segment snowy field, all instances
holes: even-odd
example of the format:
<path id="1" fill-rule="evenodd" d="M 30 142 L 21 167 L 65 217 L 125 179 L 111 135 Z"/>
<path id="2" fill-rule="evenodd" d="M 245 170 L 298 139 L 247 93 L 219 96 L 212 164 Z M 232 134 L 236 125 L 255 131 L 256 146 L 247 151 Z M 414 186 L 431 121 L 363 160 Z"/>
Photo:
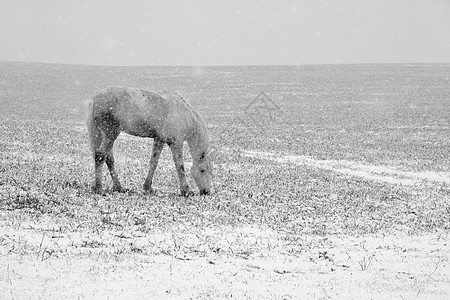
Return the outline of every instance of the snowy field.
<path id="1" fill-rule="evenodd" d="M 226 67 L 102 67 L 0 62 L 0 289 L 3 299 L 122 299 L 126 298 L 215 299 L 448 299 L 450 295 L 449 241 L 450 217 L 450 65 L 353 65 Z M 176 172 L 168 148 L 164 149 L 154 180 L 155 194 L 146 196 L 141 190 L 150 162 L 151 141 L 121 134 L 115 145 L 117 170 L 127 193 L 111 193 L 111 179 L 105 174 L 106 196 L 90 194 L 93 170 L 84 121 L 83 102 L 104 87 L 115 84 L 178 92 L 194 106 L 205 119 L 211 136 L 215 170 L 213 195 L 180 198 Z M 185 151 L 186 165 L 190 164 L 189 153 Z M 189 175 L 190 187 L 197 188 Z"/>

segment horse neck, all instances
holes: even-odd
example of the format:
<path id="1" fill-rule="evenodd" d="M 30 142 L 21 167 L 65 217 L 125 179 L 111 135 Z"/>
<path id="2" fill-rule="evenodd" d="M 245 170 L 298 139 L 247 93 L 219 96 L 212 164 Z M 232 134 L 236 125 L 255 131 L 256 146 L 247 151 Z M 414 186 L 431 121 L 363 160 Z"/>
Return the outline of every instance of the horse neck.
<path id="1" fill-rule="evenodd" d="M 203 153 L 208 154 L 209 150 L 209 137 L 207 132 L 206 127 L 202 120 L 196 120 L 196 126 L 194 126 L 193 134 L 186 140 L 189 146 L 191 154 L 194 164 L 198 163 Z"/>

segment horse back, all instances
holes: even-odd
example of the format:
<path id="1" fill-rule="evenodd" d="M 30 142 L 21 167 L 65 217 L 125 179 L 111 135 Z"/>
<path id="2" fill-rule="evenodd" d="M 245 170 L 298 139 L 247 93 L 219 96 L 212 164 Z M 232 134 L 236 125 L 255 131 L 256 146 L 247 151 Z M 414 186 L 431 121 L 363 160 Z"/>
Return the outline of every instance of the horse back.
<path id="1" fill-rule="evenodd" d="M 160 93 L 136 88 L 116 86 L 111 86 L 94 96 L 93 102 L 93 106 L 94 121 L 105 130 L 114 129 L 127 132 L 132 135 L 151 138 L 158 137 L 164 140 L 184 138 L 191 132 L 195 122 L 196 114 L 185 100 L 175 93 L 165 92 Z"/>

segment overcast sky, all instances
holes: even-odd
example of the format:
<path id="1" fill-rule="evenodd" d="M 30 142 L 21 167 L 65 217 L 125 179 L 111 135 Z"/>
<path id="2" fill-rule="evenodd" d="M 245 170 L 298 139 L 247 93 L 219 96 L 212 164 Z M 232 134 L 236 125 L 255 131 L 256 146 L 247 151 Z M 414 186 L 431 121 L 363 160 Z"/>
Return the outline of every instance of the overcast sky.
<path id="1" fill-rule="evenodd" d="M 0 61 L 27 61 L 84 64 L 127 65 L 216 65 L 362 63 L 387 63 L 450 62 L 450 0 L 286 0 L 282 1 L 248 0 L 237 1 L 233 0 L 216 1 L 212 0 L 174 1 L 126 0 L 85 1 L 17 0 L 0 0 Z"/>

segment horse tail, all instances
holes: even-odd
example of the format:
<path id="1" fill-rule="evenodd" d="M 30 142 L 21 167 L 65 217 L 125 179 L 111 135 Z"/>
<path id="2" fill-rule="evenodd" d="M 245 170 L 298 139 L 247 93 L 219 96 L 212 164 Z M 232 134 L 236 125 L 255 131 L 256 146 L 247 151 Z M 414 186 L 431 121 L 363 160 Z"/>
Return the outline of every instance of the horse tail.
<path id="1" fill-rule="evenodd" d="M 86 122 L 88 133 L 89 142 L 91 151 L 94 153 L 96 146 L 96 141 L 100 135 L 100 133 L 96 127 L 94 123 L 94 119 L 93 110 L 94 109 L 93 100 L 87 100 L 86 102 L 85 100 L 86 114 Z"/>

